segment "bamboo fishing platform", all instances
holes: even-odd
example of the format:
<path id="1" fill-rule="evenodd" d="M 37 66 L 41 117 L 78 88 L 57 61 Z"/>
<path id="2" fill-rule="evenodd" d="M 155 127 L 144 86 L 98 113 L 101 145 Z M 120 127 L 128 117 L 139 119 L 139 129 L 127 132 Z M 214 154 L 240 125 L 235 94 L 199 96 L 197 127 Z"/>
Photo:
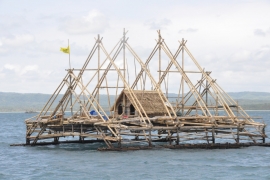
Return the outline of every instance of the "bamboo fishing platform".
<path id="1" fill-rule="evenodd" d="M 257 122 L 244 111 L 217 83 L 210 75 L 211 71 L 206 71 L 202 68 L 186 46 L 187 41 L 182 39 L 173 54 L 159 32 L 155 46 L 144 62 L 128 43 L 127 33 L 124 29 L 123 35 L 113 49 L 109 53 L 103 45 L 103 39 L 98 34 L 92 49 L 81 69 L 67 69 L 67 74 L 38 115 L 25 120 L 26 128 L 26 145 L 59 144 L 65 137 L 67 141 L 81 143 L 104 141 L 106 147 L 100 147 L 99 150 L 119 150 L 150 149 L 156 145 L 169 148 L 206 147 L 242 147 L 254 145 L 270 146 L 265 141 L 266 136 L 265 131 L 266 124 Z"/>

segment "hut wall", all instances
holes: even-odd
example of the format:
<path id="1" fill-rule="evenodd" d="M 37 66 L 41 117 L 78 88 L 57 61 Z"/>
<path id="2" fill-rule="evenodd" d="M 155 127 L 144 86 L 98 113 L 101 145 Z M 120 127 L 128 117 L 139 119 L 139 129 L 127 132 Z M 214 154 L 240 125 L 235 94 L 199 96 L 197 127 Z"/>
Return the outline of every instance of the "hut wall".
<path id="1" fill-rule="evenodd" d="M 124 99 L 122 96 L 121 100 L 120 98 L 117 104 L 116 105 L 116 114 L 118 114 L 119 115 L 123 113 L 125 115 L 137 115 L 137 113 L 135 109 L 134 110 L 132 113 L 130 107 L 132 105 L 131 101 L 128 99 L 126 95 L 124 95 L 125 97 L 125 103 L 123 103 L 123 99 Z M 119 105 L 122 105 L 122 113 L 121 112 L 120 110 L 119 112 Z"/>

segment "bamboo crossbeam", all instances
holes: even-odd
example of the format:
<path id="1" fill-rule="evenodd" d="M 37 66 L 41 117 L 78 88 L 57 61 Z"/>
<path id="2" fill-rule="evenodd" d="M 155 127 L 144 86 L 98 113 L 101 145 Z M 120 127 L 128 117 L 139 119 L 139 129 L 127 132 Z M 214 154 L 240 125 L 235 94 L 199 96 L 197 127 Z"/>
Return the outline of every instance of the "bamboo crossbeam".
<path id="1" fill-rule="evenodd" d="M 91 68 L 93 69 L 84 69 L 84 71 L 92 71 L 103 70 L 116 71 L 116 69 L 109 69 L 105 68 L 107 69 L 103 68 L 97 69 Z M 83 69 L 71 69 L 74 71 L 80 71 Z M 118 69 L 121 70 L 125 71 L 127 69 L 120 69 L 122 68 Z M 69 71 L 69 69 L 66 69 L 66 71 Z"/>
<path id="2" fill-rule="evenodd" d="M 156 72 L 168 72 L 166 73 L 170 72 L 171 73 L 172 72 L 179 73 L 179 71 L 165 70 L 161 70 Z M 183 71 L 186 73 L 202 73 L 199 71 Z"/>

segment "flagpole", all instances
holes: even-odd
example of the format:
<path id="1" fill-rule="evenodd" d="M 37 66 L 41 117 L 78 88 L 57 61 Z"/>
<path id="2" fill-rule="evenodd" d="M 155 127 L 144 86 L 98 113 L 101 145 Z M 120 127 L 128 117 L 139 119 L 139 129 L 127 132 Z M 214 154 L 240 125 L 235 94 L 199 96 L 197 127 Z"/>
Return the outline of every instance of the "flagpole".
<path id="1" fill-rule="evenodd" d="M 71 114 L 73 117 L 73 113 L 72 100 L 72 95 L 71 86 L 72 88 L 71 83 L 71 74 L 70 77 L 70 104 Z M 68 38 L 68 43 L 69 57 L 69 68 L 70 66 L 69 72 L 71 72 L 71 68 L 70 57 L 70 49 L 69 44 L 69 40 Z"/>
<path id="2" fill-rule="evenodd" d="M 69 40 L 68 38 L 68 42 L 69 54 L 69 66 L 71 70 L 70 56 L 70 49 L 69 44 Z"/>

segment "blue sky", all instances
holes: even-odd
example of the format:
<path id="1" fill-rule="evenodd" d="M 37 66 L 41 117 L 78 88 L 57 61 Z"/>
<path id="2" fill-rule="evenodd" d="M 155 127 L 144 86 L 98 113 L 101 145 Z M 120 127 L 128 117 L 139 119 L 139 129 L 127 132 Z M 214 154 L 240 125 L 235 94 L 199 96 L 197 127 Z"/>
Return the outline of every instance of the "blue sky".
<path id="1" fill-rule="evenodd" d="M 270 1 L 195 1 L 152 0 L 146 1 L 140 0 L 132 1 L 124 0 L 92 1 L 80 0 L 76 1 L 66 0 L 53 1 L 49 0 L 44 1 L 24 0 L 19 1 L 11 0 L 0 0 L 0 91 L 4 92 L 39 93 L 52 93 L 64 76 L 68 67 L 68 56 L 59 51 L 59 47 L 66 47 L 68 38 L 71 46 L 71 63 L 73 68 L 80 68 L 84 62 L 94 43 L 94 38 L 99 34 L 104 38 L 103 42 L 108 51 L 112 49 L 123 33 L 123 27 L 128 30 L 129 43 L 143 60 L 147 58 L 155 44 L 157 37 L 156 30 L 160 29 L 166 42 L 173 51 L 178 47 L 178 40 L 184 38 L 188 40 L 187 46 L 199 63 L 208 71 L 212 71 L 212 76 L 224 90 L 229 92 L 250 91 L 257 91 L 270 92 Z"/>

